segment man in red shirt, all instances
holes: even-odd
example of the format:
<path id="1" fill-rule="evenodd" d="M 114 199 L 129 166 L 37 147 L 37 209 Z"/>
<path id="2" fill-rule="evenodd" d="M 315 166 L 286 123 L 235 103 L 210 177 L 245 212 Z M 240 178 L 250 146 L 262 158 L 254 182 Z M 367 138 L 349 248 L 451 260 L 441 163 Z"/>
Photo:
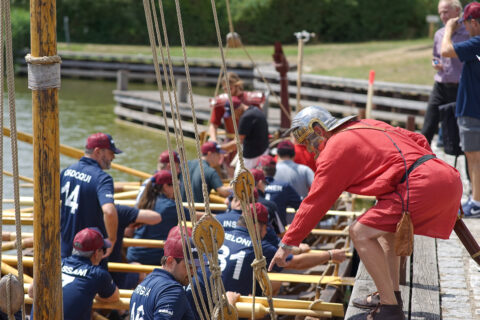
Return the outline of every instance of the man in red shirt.
<path id="1" fill-rule="evenodd" d="M 448 239 L 456 221 L 462 193 L 462 185 L 459 173 L 452 167 L 435 157 L 426 140 L 422 135 L 400 128 L 396 128 L 382 122 L 369 119 L 356 121 L 354 116 L 338 119 L 321 107 L 313 106 L 304 109 L 295 116 L 290 131 L 299 143 L 303 143 L 317 155 L 317 171 L 309 193 L 300 206 L 290 227 L 284 236 L 277 252 L 269 268 L 275 265 L 284 266 L 286 258 L 294 246 L 298 246 L 302 241 L 326 213 L 343 191 L 364 195 L 377 196 L 377 203 L 350 226 L 350 235 L 361 259 L 376 285 L 379 293 L 380 307 L 374 310 L 366 319 L 405 319 L 402 309 L 398 304 L 394 291 L 399 291 L 399 259 L 393 250 L 396 227 L 404 212 L 410 212 L 415 234 L 444 239 Z"/>

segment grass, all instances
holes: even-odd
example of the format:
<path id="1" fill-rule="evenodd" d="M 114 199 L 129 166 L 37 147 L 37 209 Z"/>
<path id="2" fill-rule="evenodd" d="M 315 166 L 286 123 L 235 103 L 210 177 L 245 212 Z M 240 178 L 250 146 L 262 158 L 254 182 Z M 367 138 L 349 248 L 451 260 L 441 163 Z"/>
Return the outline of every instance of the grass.
<path id="1" fill-rule="evenodd" d="M 390 41 L 375 41 L 359 43 L 321 44 L 307 43 L 304 47 L 303 69 L 305 73 L 351 78 L 358 78 L 367 79 L 370 70 L 376 70 L 376 81 L 384 81 L 431 85 L 433 81 L 434 71 L 431 66 L 432 45 L 433 41 L 427 38 L 422 39 Z M 72 44 L 58 43 L 58 49 L 79 52 L 152 55 L 149 46 L 117 45 L 79 44 Z M 255 62 L 272 62 L 273 46 L 247 46 L 246 50 L 251 55 Z M 209 58 L 220 59 L 218 47 L 193 47 L 187 47 L 187 54 L 189 58 Z M 290 64 L 297 64 L 297 45 L 284 45 L 283 49 Z M 229 49 L 226 54 L 227 59 L 238 60 L 249 60 L 244 51 L 240 49 Z M 171 56 L 182 56 L 181 47 L 171 47 Z"/>

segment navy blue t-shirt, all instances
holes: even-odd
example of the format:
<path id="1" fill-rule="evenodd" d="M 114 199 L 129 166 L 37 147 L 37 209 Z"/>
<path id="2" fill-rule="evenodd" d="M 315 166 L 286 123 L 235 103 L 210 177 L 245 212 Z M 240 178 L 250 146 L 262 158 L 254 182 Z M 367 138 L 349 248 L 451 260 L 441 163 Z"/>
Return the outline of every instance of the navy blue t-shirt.
<path id="1" fill-rule="evenodd" d="M 98 293 L 100 297 L 107 298 L 111 296 L 115 291 L 116 287 L 109 273 L 99 266 L 93 266 L 89 258 L 75 256 L 72 256 L 62 259 L 62 280 L 63 302 L 64 320 L 91 320 L 92 307 L 94 296 Z M 33 311 L 31 318 L 33 320 Z"/>
<path id="2" fill-rule="evenodd" d="M 237 223 L 238 219 L 242 214 L 241 210 L 232 209 L 232 210 L 226 212 L 222 214 L 218 214 L 214 217 L 221 223 L 225 231 L 232 231 L 237 227 Z M 276 234 L 274 230 L 271 226 L 267 226 L 267 233 L 262 240 L 268 242 L 277 248 L 280 241 L 280 238 Z"/>
<path id="3" fill-rule="evenodd" d="M 194 197 L 194 202 L 200 203 L 204 202 L 202 187 L 201 172 L 198 158 L 188 161 L 188 167 L 190 175 L 190 179 L 193 197 Z M 209 192 L 213 189 L 215 190 L 224 185 L 219 175 L 215 169 L 209 166 L 208 162 L 206 160 L 202 160 L 202 163 L 204 171 L 205 182 L 207 186 L 207 191 Z M 184 187 L 183 182 L 180 186 L 183 201 L 187 201 L 185 186 Z M 179 180 L 183 181 L 182 176 Z"/>
<path id="4" fill-rule="evenodd" d="M 70 256 L 72 252 L 73 239 L 77 232 L 87 227 L 98 227 L 106 238 L 108 236 L 105 227 L 102 206 L 108 203 L 114 203 L 114 190 L 112 177 L 103 171 L 97 161 L 83 156 L 78 162 L 63 170 L 60 177 L 61 187 L 61 254 L 62 258 Z"/>
<path id="5" fill-rule="evenodd" d="M 280 182 L 276 181 L 271 177 L 266 177 L 266 181 L 268 184 L 265 188 L 265 199 L 272 201 L 276 204 L 278 209 L 279 215 L 281 220 L 287 223 L 291 222 L 293 219 L 293 214 L 291 219 L 288 219 L 286 211 L 287 207 L 291 207 L 295 209 L 298 209 L 302 201 L 300 197 L 293 187 L 288 183 Z"/>
<path id="6" fill-rule="evenodd" d="M 463 65 L 457 96 L 456 113 L 456 117 L 467 116 L 480 119 L 480 48 L 480 36 L 475 36 L 466 41 L 455 43 L 453 45 L 456 53 Z"/>
<path id="7" fill-rule="evenodd" d="M 169 230 L 178 224 L 176 205 L 174 200 L 166 197 L 163 194 L 158 196 L 153 210 L 160 213 L 162 217 L 162 221 L 158 224 L 154 225 L 145 225 L 139 228 L 135 231 L 134 238 L 139 239 L 147 239 L 166 240 Z M 163 248 L 153 248 L 131 247 L 127 251 L 127 260 L 130 262 L 138 262 L 142 264 L 155 265 L 159 265 L 160 261 L 163 256 Z M 185 207 L 185 216 L 188 221 L 190 218 L 189 211 Z"/>
<path id="8" fill-rule="evenodd" d="M 184 289 L 178 281 L 168 272 L 162 269 L 154 269 L 154 271 L 148 275 L 142 283 L 138 285 L 132 294 L 130 301 L 130 319 L 142 319 L 146 320 L 163 319 L 183 319 L 188 320 L 195 319 L 192 310 L 185 293 Z"/>
<path id="9" fill-rule="evenodd" d="M 248 295 L 252 293 L 252 282 L 253 274 L 251 264 L 255 260 L 255 255 L 251 239 L 246 228 L 238 226 L 230 231 L 225 230 L 225 238 L 224 243 L 219 251 L 218 257 L 222 274 L 222 278 L 224 285 L 226 291 L 234 291 L 244 295 Z M 267 242 L 262 241 L 262 249 L 268 266 L 277 250 L 277 248 Z M 274 272 L 279 272 L 283 269 L 275 265 Z M 286 259 L 291 260 L 291 256 Z"/>

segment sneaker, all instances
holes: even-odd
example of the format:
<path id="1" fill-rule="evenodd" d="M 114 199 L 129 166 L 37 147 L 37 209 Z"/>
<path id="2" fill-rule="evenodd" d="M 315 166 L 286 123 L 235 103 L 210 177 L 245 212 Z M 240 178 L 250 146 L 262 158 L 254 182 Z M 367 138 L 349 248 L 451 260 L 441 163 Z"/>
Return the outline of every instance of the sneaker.
<path id="1" fill-rule="evenodd" d="M 462 205 L 462 208 L 466 217 L 480 217 L 480 206 L 475 205 L 471 199 L 469 199 L 466 203 Z"/>
<path id="2" fill-rule="evenodd" d="M 368 316 L 367 315 L 367 320 L 405 320 L 405 316 L 402 309 L 399 305 L 378 305 L 378 307 L 370 312 Z"/>
<path id="3" fill-rule="evenodd" d="M 363 298 L 356 298 L 352 300 L 352 303 L 355 307 L 365 309 L 373 309 L 377 307 L 380 303 L 380 297 L 378 292 L 375 292 L 370 294 Z M 395 296 L 397 300 L 398 305 L 402 308 L 403 308 L 403 302 L 400 291 L 394 291 Z"/>

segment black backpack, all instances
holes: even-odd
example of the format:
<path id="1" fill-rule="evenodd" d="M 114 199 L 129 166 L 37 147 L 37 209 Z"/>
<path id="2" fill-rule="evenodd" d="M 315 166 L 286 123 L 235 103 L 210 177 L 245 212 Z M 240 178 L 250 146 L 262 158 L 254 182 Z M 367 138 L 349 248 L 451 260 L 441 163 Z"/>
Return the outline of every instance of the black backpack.
<path id="1" fill-rule="evenodd" d="M 452 102 L 444 105 L 439 106 L 440 115 L 442 132 L 443 133 L 444 151 L 447 154 L 457 156 L 462 155 L 463 151 L 461 150 L 460 143 L 459 130 L 455 113 L 456 103 Z"/>

